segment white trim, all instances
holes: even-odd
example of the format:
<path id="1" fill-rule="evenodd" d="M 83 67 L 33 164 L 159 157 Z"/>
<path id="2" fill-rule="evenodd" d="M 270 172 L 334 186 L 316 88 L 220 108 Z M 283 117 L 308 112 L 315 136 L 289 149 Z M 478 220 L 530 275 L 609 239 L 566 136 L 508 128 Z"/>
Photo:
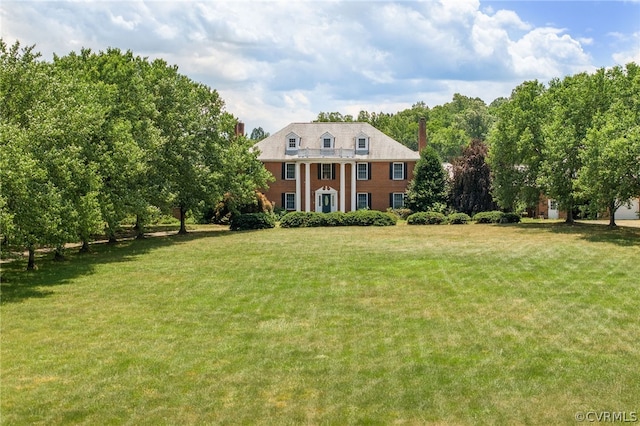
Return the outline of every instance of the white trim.
<path id="1" fill-rule="evenodd" d="M 296 210 L 295 201 L 295 193 L 285 193 L 285 204 L 283 207 L 286 211 Z M 288 204 L 290 196 L 293 198 L 293 202 L 294 206 L 291 208 L 288 207 Z"/>
<path id="2" fill-rule="evenodd" d="M 369 180 L 369 163 L 367 162 L 359 162 L 355 164 L 356 170 L 357 180 Z M 360 166 L 364 166 L 365 176 L 364 178 L 360 178 Z"/>
<path id="3" fill-rule="evenodd" d="M 340 198 L 339 209 L 341 212 L 345 212 L 345 163 L 341 162 L 340 165 Z"/>
<path id="4" fill-rule="evenodd" d="M 285 163 L 285 180 L 295 180 L 297 175 L 296 174 L 296 168 L 295 163 L 291 162 L 287 162 L 289 163 Z M 293 176 L 291 177 L 289 177 L 289 166 L 293 166 Z"/>
<path id="5" fill-rule="evenodd" d="M 301 192 L 300 171 L 300 163 L 296 161 L 295 166 L 295 172 L 296 178 L 295 182 L 296 206 L 296 211 L 300 211 L 301 207 Z"/>
<path id="6" fill-rule="evenodd" d="M 356 163 L 352 161 L 351 166 L 351 211 L 356 211 Z"/>
<path id="7" fill-rule="evenodd" d="M 305 168 L 305 211 L 307 212 L 311 211 L 311 207 L 310 182 L 310 163 L 306 162 L 305 164 L 304 162 Z"/>
<path id="8" fill-rule="evenodd" d="M 405 193 L 401 193 L 395 192 L 393 194 L 393 198 L 392 200 L 393 204 L 391 207 L 394 209 L 402 208 L 404 207 Z M 396 196 L 398 196 L 398 195 L 402 197 L 402 202 L 400 206 L 396 207 L 395 203 L 396 201 Z"/>
<path id="9" fill-rule="evenodd" d="M 405 166 L 404 162 L 393 162 L 392 168 L 393 171 L 392 176 L 392 180 L 405 180 L 404 175 L 405 177 L 405 172 L 404 168 Z M 400 165 L 401 167 L 401 176 L 400 178 L 396 177 L 396 165 Z"/>
<path id="10" fill-rule="evenodd" d="M 355 195 L 357 196 L 356 201 L 356 208 L 357 210 L 364 209 L 368 209 L 371 202 L 368 192 L 359 192 Z M 365 199 L 365 206 L 363 207 L 360 206 L 360 200 L 363 195 Z"/>
<path id="11" fill-rule="evenodd" d="M 331 212 L 334 212 L 338 209 L 336 204 L 338 192 L 334 188 L 327 186 L 323 186 L 315 191 L 316 197 L 316 207 L 315 211 L 320 213 L 323 211 L 322 206 L 322 196 L 326 194 L 331 194 Z"/>

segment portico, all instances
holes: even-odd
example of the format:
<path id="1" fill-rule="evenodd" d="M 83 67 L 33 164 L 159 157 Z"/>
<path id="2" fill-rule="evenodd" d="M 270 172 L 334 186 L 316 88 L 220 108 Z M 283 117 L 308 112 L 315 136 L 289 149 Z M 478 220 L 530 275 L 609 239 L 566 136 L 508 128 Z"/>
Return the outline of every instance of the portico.
<path id="1" fill-rule="evenodd" d="M 356 199 L 356 161 L 348 161 L 332 162 L 333 158 L 326 157 L 312 161 L 295 161 L 295 201 L 296 211 L 303 211 L 308 212 L 355 211 L 357 206 Z M 333 170 L 336 166 L 340 169 L 336 176 L 330 172 L 323 174 L 323 169 Z M 318 177 L 312 181 L 311 174 L 312 165 L 316 168 Z M 333 187 L 338 179 L 338 188 Z M 347 195 L 349 195 L 349 203 L 347 203 Z"/>

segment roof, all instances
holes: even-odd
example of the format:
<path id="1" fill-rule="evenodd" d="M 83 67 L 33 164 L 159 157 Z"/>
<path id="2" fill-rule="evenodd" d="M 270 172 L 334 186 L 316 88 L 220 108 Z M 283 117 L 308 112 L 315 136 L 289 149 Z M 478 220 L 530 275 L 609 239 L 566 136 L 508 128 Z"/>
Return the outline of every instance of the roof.
<path id="1" fill-rule="evenodd" d="M 260 153 L 258 157 L 261 161 L 293 161 L 302 157 L 297 154 L 286 151 L 287 139 L 292 133 L 300 137 L 300 153 L 306 149 L 318 150 L 322 149 L 322 139 L 327 132 L 334 137 L 334 150 L 354 150 L 356 137 L 369 136 L 369 146 L 368 153 L 361 154 L 356 150 L 350 158 L 371 161 L 397 160 L 402 161 L 420 159 L 419 153 L 405 146 L 381 132 L 368 123 L 362 122 L 314 122 L 310 123 L 292 123 L 254 145 L 254 149 L 258 149 Z"/>

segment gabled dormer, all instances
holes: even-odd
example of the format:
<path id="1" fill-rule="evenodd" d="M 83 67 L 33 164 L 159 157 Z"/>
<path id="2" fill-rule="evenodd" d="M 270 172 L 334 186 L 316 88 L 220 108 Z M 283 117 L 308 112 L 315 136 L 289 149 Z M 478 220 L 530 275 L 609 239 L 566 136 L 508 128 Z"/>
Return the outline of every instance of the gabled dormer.
<path id="1" fill-rule="evenodd" d="M 355 140 L 355 155 L 365 155 L 369 154 L 370 137 L 362 131 L 356 135 Z"/>
<path id="2" fill-rule="evenodd" d="M 285 138 L 285 150 L 287 155 L 293 155 L 297 154 L 299 149 L 300 145 L 301 138 L 296 133 L 292 132 L 287 134 Z"/>
<path id="3" fill-rule="evenodd" d="M 335 146 L 335 138 L 331 133 L 327 132 L 325 132 L 320 138 L 320 148 L 323 149 L 333 149 Z"/>

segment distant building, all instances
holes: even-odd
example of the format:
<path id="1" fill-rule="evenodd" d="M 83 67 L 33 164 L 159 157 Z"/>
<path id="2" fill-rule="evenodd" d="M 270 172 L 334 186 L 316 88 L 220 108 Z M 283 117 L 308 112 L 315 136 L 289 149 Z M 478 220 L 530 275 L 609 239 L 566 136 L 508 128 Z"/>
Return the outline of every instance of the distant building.
<path id="1" fill-rule="evenodd" d="M 412 178 L 415 165 L 419 157 L 419 153 L 410 149 L 365 122 L 315 122 L 311 123 L 292 123 L 253 146 L 261 152 L 258 157 L 276 179 L 264 194 L 277 206 L 289 211 L 344 212 L 367 208 L 383 211 L 390 207 L 395 208 L 403 207 L 408 184 Z M 421 121 L 420 147 L 426 145 L 425 121 Z"/>

